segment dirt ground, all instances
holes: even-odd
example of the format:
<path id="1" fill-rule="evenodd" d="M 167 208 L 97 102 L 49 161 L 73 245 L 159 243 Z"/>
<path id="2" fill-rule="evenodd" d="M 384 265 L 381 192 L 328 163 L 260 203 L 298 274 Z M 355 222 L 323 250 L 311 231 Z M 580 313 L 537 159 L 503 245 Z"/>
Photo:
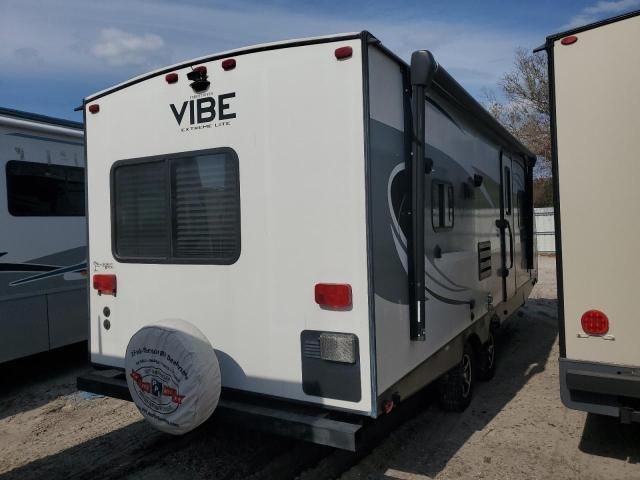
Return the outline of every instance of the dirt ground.
<path id="1" fill-rule="evenodd" d="M 0 479 L 81 478 L 177 479 L 299 478 L 305 480 L 333 478 L 345 469 L 335 465 L 353 465 L 339 476 L 344 480 L 367 479 L 640 479 L 640 425 L 620 425 L 617 421 L 568 410 L 559 401 L 554 257 L 540 257 L 540 281 L 533 291 L 533 299 L 505 326 L 499 338 L 498 374 L 491 382 L 478 384 L 471 406 L 462 414 L 444 413 L 429 401 L 421 412 L 393 432 L 364 457 L 350 457 L 342 452 L 277 437 L 222 426 L 213 421 L 181 438 L 160 433 L 145 424 L 132 403 L 77 392 L 74 378 L 88 367 L 84 345 L 0 366 Z"/>

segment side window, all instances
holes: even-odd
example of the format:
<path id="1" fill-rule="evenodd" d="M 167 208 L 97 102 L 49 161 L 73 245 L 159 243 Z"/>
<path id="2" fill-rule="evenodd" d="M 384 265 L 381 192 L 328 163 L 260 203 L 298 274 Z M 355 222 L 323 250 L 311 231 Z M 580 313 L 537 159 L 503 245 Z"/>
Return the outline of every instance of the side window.
<path id="1" fill-rule="evenodd" d="M 84 181 L 84 168 L 80 167 L 12 160 L 6 163 L 6 173 L 8 210 L 12 216 L 85 216 Z"/>
<path id="2" fill-rule="evenodd" d="M 504 167 L 504 186 L 505 208 L 505 215 L 512 215 L 512 192 L 511 175 L 511 171 L 509 167 Z"/>
<path id="3" fill-rule="evenodd" d="M 454 189 L 452 183 L 437 181 L 432 182 L 432 224 L 434 231 L 446 230 L 453 228 L 454 222 Z"/>

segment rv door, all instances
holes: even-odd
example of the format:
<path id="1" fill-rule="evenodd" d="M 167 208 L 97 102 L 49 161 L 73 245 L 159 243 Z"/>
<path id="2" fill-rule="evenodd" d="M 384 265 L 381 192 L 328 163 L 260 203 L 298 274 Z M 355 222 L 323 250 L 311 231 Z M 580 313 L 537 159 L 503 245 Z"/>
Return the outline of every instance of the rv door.
<path id="1" fill-rule="evenodd" d="M 518 288 L 525 284 L 531 277 L 530 268 L 528 261 L 528 254 L 530 238 L 532 238 L 528 231 L 528 206 L 529 202 L 527 196 L 527 169 L 523 160 L 520 156 L 512 159 L 511 179 L 512 189 L 512 208 L 513 216 L 512 225 L 513 233 L 514 263 L 513 274 L 515 278 L 515 287 Z"/>
<path id="2" fill-rule="evenodd" d="M 514 267 L 515 261 L 514 214 L 513 181 L 513 163 L 512 158 L 507 154 L 501 151 L 500 158 L 500 171 L 501 185 L 500 208 L 500 219 L 495 223 L 500 230 L 501 252 L 502 263 L 500 273 L 502 277 L 503 289 L 503 302 L 515 294 L 516 284 L 516 276 Z"/>

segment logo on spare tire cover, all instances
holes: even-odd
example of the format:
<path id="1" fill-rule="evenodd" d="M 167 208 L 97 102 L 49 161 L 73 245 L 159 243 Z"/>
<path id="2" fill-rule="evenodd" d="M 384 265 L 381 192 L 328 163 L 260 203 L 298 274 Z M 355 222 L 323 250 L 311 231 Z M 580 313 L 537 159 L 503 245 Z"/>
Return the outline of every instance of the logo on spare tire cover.
<path id="1" fill-rule="evenodd" d="M 139 399 L 152 411 L 163 414 L 167 414 L 175 412 L 186 396 L 180 395 L 177 382 L 173 379 L 171 375 L 162 369 L 155 366 L 146 366 L 135 370 L 132 369 L 129 375 L 133 381 L 135 391 Z"/>

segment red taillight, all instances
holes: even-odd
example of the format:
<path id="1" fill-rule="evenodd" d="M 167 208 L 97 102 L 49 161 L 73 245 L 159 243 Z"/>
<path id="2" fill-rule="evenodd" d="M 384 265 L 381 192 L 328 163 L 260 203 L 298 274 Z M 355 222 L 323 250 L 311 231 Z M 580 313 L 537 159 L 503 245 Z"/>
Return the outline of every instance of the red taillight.
<path id="1" fill-rule="evenodd" d="M 93 288 L 98 291 L 98 294 L 115 295 L 117 287 L 116 275 L 112 274 L 95 274 L 93 277 Z"/>
<path id="2" fill-rule="evenodd" d="M 561 39 L 561 44 L 564 45 L 571 45 L 577 42 L 578 41 L 578 37 L 574 35 L 570 35 L 572 36 L 568 36 Z"/>
<path id="3" fill-rule="evenodd" d="M 99 104 L 90 104 L 88 108 L 89 112 L 93 114 L 98 113 L 100 109 Z"/>
<path id="4" fill-rule="evenodd" d="M 334 309 L 349 309 L 352 305 L 352 295 L 351 286 L 348 284 L 328 284 L 323 283 L 315 285 L 315 302 L 322 307 Z"/>
<path id="5" fill-rule="evenodd" d="M 165 79 L 167 83 L 172 84 L 177 82 L 179 78 L 177 73 L 174 72 L 166 74 Z"/>
<path id="6" fill-rule="evenodd" d="M 234 69 L 236 66 L 236 60 L 232 58 L 230 58 L 222 61 L 221 65 L 222 65 L 223 70 L 227 71 L 230 70 Z"/>
<path id="7" fill-rule="evenodd" d="M 605 335 L 609 330 L 609 321 L 607 316 L 602 312 L 598 310 L 589 310 L 582 315 L 581 320 L 582 329 L 589 335 Z"/>
<path id="8" fill-rule="evenodd" d="M 341 47 L 336 49 L 335 52 L 335 57 L 338 59 L 344 59 L 349 58 L 351 57 L 353 53 L 353 49 L 349 46 L 344 46 L 346 47 Z"/>

